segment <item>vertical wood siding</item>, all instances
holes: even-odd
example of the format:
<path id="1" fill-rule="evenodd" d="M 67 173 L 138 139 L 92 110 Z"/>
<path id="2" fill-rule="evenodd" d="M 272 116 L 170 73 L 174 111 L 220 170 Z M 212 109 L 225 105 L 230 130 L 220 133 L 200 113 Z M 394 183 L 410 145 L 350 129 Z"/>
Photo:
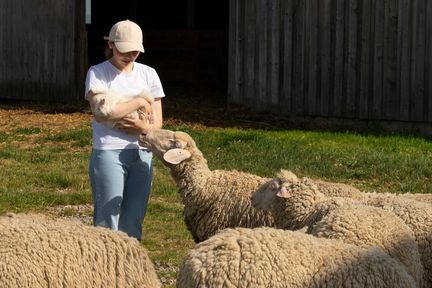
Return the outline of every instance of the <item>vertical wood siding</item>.
<path id="1" fill-rule="evenodd" d="M 0 50 L 0 99 L 36 100 L 66 102 L 78 99 L 83 93 L 79 90 L 82 86 L 85 61 L 85 41 L 84 0 L 1 0 L 0 5 L 0 37 L 1 41 Z"/>
<path id="2" fill-rule="evenodd" d="M 232 103 L 242 104 L 259 111 L 271 111 L 288 115 L 383 120 L 395 120 L 415 122 L 432 122 L 432 1 L 426 0 L 230 0 L 229 66 L 228 99 Z"/>

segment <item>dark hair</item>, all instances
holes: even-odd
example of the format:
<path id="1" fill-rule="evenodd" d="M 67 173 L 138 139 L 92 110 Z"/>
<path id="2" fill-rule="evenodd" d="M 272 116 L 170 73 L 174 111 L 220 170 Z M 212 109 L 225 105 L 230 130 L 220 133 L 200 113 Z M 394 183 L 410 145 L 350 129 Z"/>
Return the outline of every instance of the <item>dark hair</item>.
<path id="1" fill-rule="evenodd" d="M 106 59 L 108 60 L 113 57 L 113 52 L 111 48 L 109 47 L 108 42 L 107 40 L 104 52 L 105 56 Z"/>

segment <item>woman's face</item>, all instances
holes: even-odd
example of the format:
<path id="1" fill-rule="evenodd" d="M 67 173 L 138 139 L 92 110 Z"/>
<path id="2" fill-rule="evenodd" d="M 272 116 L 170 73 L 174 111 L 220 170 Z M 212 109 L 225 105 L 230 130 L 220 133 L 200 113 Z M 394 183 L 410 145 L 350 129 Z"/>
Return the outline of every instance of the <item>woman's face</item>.
<path id="1" fill-rule="evenodd" d="M 126 72 L 132 71 L 133 67 L 133 63 L 137 58 L 138 57 L 140 52 L 138 51 L 132 51 L 124 53 L 121 53 L 115 46 L 114 42 L 109 41 L 108 43 L 109 47 L 113 50 L 113 56 L 110 60 L 113 65 L 120 70 Z"/>

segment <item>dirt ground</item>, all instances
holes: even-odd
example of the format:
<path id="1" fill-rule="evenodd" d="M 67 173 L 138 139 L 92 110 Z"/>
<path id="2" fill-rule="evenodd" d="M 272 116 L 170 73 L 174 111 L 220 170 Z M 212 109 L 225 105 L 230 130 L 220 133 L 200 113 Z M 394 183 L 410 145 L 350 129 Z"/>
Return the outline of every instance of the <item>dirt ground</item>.
<path id="1" fill-rule="evenodd" d="M 165 90 L 166 96 L 163 100 L 163 106 L 164 122 L 167 124 L 180 124 L 185 122 L 197 128 L 214 127 L 235 127 L 244 128 L 279 129 L 286 128 L 292 125 L 288 121 L 272 116 L 267 113 L 253 113 L 247 109 L 239 106 L 232 105 L 228 105 L 226 92 L 216 91 L 207 91 L 203 89 L 169 87 Z M 58 131 L 79 127 L 86 123 L 90 123 L 91 115 L 87 103 L 83 101 L 71 104 L 37 104 L 33 102 L 25 102 L 9 100 L 0 100 L 0 131 L 6 131 L 22 128 L 37 127 L 41 129 L 47 129 L 51 131 Z"/>
<path id="2" fill-rule="evenodd" d="M 367 121 L 351 119 L 345 119 L 314 117 L 297 117 L 293 115 L 279 115 L 275 112 L 271 113 L 252 111 L 244 107 L 228 103 L 226 91 L 202 88 L 188 87 L 180 85 L 170 85 L 165 88 L 166 96 L 163 100 L 163 109 L 164 123 L 172 125 L 186 123 L 198 129 L 209 127 L 225 127 L 248 128 L 271 130 L 285 130 L 294 129 L 328 131 L 353 131 L 359 133 L 366 133 L 391 134 L 400 132 L 422 136 L 432 137 L 432 130 L 428 124 L 415 124 L 386 121 Z M 74 103 L 65 105 L 59 104 L 44 105 L 28 102 L 23 102 L 7 100 L 0 100 L 0 132 L 20 128 L 28 128 L 30 122 L 32 127 L 46 128 L 52 131 L 62 130 L 81 126 L 85 123 L 90 123 L 91 115 L 87 104 L 84 100 Z"/>

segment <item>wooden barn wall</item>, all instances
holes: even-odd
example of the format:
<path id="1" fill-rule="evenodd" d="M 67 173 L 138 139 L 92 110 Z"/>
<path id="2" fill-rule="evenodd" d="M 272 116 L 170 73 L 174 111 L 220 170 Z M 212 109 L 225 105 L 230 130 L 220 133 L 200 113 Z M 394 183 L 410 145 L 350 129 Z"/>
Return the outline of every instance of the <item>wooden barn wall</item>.
<path id="1" fill-rule="evenodd" d="M 428 0 L 230 0 L 230 13 L 228 98 L 230 102 L 244 105 L 259 111 L 271 111 L 287 115 L 332 117 L 357 119 L 394 120 L 417 122 L 432 122 L 432 1 Z"/>
<path id="2" fill-rule="evenodd" d="M 84 0 L 1 0 L 0 5 L 0 99 L 9 99 L 47 101 L 68 102 L 78 99 L 82 93 L 83 72 L 85 64 L 85 37 Z"/>

